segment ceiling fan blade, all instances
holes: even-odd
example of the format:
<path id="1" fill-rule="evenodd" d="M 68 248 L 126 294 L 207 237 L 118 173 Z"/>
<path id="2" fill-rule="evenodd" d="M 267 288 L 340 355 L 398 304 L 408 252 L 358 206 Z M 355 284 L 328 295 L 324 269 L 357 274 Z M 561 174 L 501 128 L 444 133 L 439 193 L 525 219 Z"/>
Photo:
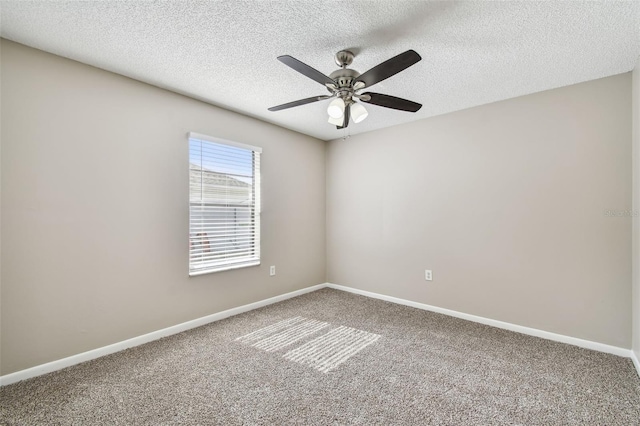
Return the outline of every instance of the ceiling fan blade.
<path id="1" fill-rule="evenodd" d="M 350 119 L 350 104 L 347 104 L 344 111 L 344 121 L 342 126 L 337 126 L 336 125 L 337 129 L 342 129 L 348 127 Z"/>
<path id="2" fill-rule="evenodd" d="M 312 97 L 295 101 L 268 108 L 269 111 L 277 111 L 302 105 L 322 100 L 328 99 L 331 96 L 315 96 Z"/>
<path id="3" fill-rule="evenodd" d="M 314 80 L 323 85 L 329 84 L 334 85 L 335 83 L 332 79 L 306 64 L 288 55 L 285 55 L 277 57 L 278 60 L 302 74 Z"/>
<path id="4" fill-rule="evenodd" d="M 421 104 L 408 100 L 388 95 L 368 92 L 360 95 L 360 101 L 384 107 L 399 110 L 410 112 L 417 112 L 422 106 Z"/>
<path id="5" fill-rule="evenodd" d="M 420 55 L 413 50 L 408 50 L 372 68 L 358 77 L 355 81 L 361 81 L 365 83 L 366 87 L 370 87 L 398 73 L 420 61 L 421 59 Z"/>

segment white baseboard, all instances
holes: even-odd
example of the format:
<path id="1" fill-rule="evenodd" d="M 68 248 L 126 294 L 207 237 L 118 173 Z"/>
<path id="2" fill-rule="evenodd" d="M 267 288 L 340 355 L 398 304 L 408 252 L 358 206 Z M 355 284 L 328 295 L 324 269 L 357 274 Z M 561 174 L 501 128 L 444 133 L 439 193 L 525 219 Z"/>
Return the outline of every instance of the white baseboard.
<path id="1" fill-rule="evenodd" d="M 636 355 L 634 351 L 631 351 L 631 358 L 634 364 L 639 377 L 640 377 L 640 361 Z"/>
<path id="2" fill-rule="evenodd" d="M 533 336 L 607 353 L 625 357 L 631 357 L 632 350 L 586 340 L 527 327 L 464 313 L 434 306 L 371 292 L 335 284 L 327 283 L 327 287 L 399 304 L 442 314 L 491 326 Z M 637 362 L 635 367 L 638 368 Z"/>
<path id="3" fill-rule="evenodd" d="M 227 310 L 146 334 L 58 360 L 23 370 L 0 377 L 0 387 L 48 373 L 140 345 L 217 321 L 275 303 L 327 287 L 360 295 L 438 313 L 520 333 L 624 357 L 631 358 L 640 376 L 640 362 L 632 350 L 558 334 L 464 313 L 421 303 L 344 286 L 330 283 L 324 283 Z"/>
<path id="4" fill-rule="evenodd" d="M 249 311 L 285 300 L 326 287 L 326 284 L 320 284 L 299 290 L 227 310 L 156 331 L 92 350 L 37 366 L 6 375 L 0 377 L 0 387 L 55 371 L 84 362 L 140 345 L 217 321 Z"/>

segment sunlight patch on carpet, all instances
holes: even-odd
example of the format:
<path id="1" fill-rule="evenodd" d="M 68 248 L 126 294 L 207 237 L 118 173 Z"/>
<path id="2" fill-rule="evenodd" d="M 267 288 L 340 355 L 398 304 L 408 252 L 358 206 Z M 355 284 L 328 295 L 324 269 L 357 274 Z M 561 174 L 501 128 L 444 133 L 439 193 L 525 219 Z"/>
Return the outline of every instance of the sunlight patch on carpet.
<path id="1" fill-rule="evenodd" d="M 376 334 L 344 326 L 340 326 L 317 338 L 295 349 L 291 350 L 284 355 L 284 358 L 301 364 L 310 366 L 322 372 L 326 373 L 335 368 L 371 344 L 377 341 L 381 336 Z"/>
<path id="2" fill-rule="evenodd" d="M 329 323 L 301 317 L 294 317 L 263 328 L 235 339 L 237 341 L 248 344 L 256 348 L 269 352 L 273 352 L 282 349 L 328 326 Z"/>

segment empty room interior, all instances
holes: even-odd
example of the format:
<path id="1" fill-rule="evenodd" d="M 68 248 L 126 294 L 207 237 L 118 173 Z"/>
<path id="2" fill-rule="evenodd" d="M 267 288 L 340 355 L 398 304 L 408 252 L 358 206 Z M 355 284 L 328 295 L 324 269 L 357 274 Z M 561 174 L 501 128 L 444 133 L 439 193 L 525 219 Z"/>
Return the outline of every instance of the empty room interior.
<path id="1" fill-rule="evenodd" d="M 333 1 L 0 1 L 0 425 L 211 424 L 639 425 L 640 414 L 640 1 L 561 2 Z"/>

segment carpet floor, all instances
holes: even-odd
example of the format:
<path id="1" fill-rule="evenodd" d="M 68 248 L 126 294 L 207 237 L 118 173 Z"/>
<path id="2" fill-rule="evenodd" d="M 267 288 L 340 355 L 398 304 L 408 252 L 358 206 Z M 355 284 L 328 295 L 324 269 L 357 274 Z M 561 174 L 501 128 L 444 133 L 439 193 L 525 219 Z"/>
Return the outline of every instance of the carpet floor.
<path id="1" fill-rule="evenodd" d="M 528 336 L 438 314 L 329 289 L 324 289 L 85 363 L 1 388 L 0 393 L 0 425 L 285 425 L 372 424 L 443 425 L 640 425 L 640 379 L 629 359 Z"/>

